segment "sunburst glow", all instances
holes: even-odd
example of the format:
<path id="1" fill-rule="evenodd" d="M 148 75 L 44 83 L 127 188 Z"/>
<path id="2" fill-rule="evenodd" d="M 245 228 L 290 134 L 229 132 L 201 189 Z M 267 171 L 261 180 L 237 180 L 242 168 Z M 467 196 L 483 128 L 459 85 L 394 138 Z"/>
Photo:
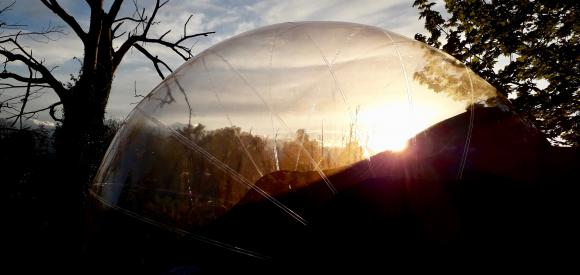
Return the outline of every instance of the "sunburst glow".
<path id="1" fill-rule="evenodd" d="M 405 150 L 408 144 L 408 140 L 418 131 L 415 121 L 410 109 L 406 104 L 398 104 L 396 105 L 383 105 L 361 111 L 360 119 L 363 136 L 366 136 L 366 147 L 373 153 L 378 153 L 384 151 L 388 151 L 399 152 Z"/>

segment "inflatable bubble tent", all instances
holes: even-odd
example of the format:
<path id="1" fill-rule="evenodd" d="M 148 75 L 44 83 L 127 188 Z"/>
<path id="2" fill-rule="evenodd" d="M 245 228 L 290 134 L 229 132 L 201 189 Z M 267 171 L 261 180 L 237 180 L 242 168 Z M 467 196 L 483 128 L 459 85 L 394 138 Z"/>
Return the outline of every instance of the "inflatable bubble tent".
<path id="1" fill-rule="evenodd" d="M 459 179 L 472 176 L 482 171 L 498 174 L 518 171 L 516 165 L 501 163 L 510 155 L 504 150 L 490 150 L 492 145 L 480 143 L 502 131 L 492 127 L 503 123 L 518 136 L 537 135 L 534 128 L 513 114 L 508 102 L 490 85 L 454 58 L 424 44 L 379 28 L 351 23 L 327 22 L 303 22 L 272 25 L 241 34 L 211 47 L 184 64 L 162 82 L 134 108 L 110 145 L 91 188 L 91 195 L 107 208 L 155 226 L 187 235 L 200 242 L 236 253 L 265 258 L 276 256 L 277 247 L 290 246 L 309 233 L 306 229 L 319 224 L 335 197 L 368 179 L 386 177 L 410 180 L 418 178 Z M 496 170 L 487 153 L 504 168 Z M 521 138 L 513 144 L 531 143 L 530 138 Z M 301 237 L 286 238 L 282 231 Z"/>

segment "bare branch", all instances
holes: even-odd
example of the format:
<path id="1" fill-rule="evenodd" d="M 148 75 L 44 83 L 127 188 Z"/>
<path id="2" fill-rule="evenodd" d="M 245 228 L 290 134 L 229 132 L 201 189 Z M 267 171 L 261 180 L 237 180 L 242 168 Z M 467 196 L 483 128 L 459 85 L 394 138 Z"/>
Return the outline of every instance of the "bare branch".
<path id="1" fill-rule="evenodd" d="M 49 106 L 49 114 L 53 120 L 57 121 L 62 123 L 63 121 L 63 120 L 56 117 L 55 112 L 55 107 L 63 104 L 60 101 Z"/>
<path id="2" fill-rule="evenodd" d="M 12 128 L 18 120 L 20 121 L 19 128 L 22 129 L 22 119 L 26 105 L 27 105 L 28 99 L 30 95 L 31 89 L 31 82 L 28 82 L 27 89 L 26 87 L 26 92 L 24 96 L 19 114 L 16 118 L 11 125 Z M 29 78 L 32 79 L 33 77 L 33 72 L 31 68 L 29 66 L 28 68 L 29 74 Z"/>
<path id="3" fill-rule="evenodd" d="M 137 17 L 140 19 L 135 19 L 139 24 L 115 53 L 114 56 L 113 64 L 116 68 L 130 48 L 136 46 L 138 42 L 158 44 L 169 48 L 183 59 L 187 60 L 192 57 L 191 49 L 181 44 L 190 39 L 201 36 L 207 36 L 216 32 L 204 32 L 191 35 L 187 35 L 187 26 L 193 15 L 189 16 L 184 26 L 184 30 L 183 37 L 173 43 L 164 39 L 172 31 L 170 30 L 165 32 L 158 38 L 151 38 L 147 36 L 152 25 L 156 23 L 155 18 L 159 9 L 169 2 L 167 1 L 162 3 L 158 0 L 157 1 L 151 15 L 149 18 L 144 15 L 144 11 L 140 12 L 135 0 L 134 2 L 136 15 L 134 14 L 133 18 Z M 160 63 L 158 58 L 151 55 L 152 57 L 147 56 L 155 63 L 159 74 L 163 77 L 161 73 L 159 73 L 158 66 Z M 139 34 L 137 34 L 137 29 L 142 23 L 143 31 Z M 138 50 L 145 54 L 143 46 L 140 44 Z"/>
<path id="4" fill-rule="evenodd" d="M 9 72 L 3 71 L 0 75 L 1 79 L 11 78 L 21 82 L 38 84 L 45 83 L 51 86 L 58 96 L 62 99 L 66 96 L 67 90 L 62 85 L 41 62 L 37 61 L 31 54 L 27 53 L 21 45 L 13 37 L 0 42 L 0 44 L 8 43 L 9 42 L 15 45 L 22 54 L 15 53 L 0 46 L 0 55 L 6 56 L 7 61 L 5 62 L 20 61 L 32 69 L 38 72 L 42 75 L 42 78 L 25 77 Z"/>
<path id="5" fill-rule="evenodd" d="M 1 9 L 0 10 L 0 14 L 6 11 L 11 9 L 14 6 L 15 2 L 14 0 L 12 3 Z"/>
<path id="6" fill-rule="evenodd" d="M 113 21 L 116 17 L 118 13 L 119 12 L 123 2 L 125 1 L 123 0 L 115 0 L 111 6 L 111 7 L 108 13 L 109 18 Z"/>
<path id="7" fill-rule="evenodd" d="M 116 33 L 116 32 L 119 28 L 120 27 L 122 26 L 124 22 L 120 22 L 115 26 L 113 27 L 112 32 L 113 34 Z M 123 33 L 125 33 L 124 31 Z"/>
<path id="8" fill-rule="evenodd" d="M 23 25 L 9 24 L 3 21 L 0 21 L 0 28 L 3 29 L 11 29 L 21 27 L 23 27 Z M 13 2 L 6 6 L 1 9 L 0 10 L 0 15 L 5 12 L 11 10 L 15 3 L 15 1 L 13 1 Z"/>
<path id="9" fill-rule="evenodd" d="M 17 109 L 9 104 L 0 104 L 0 109 L 3 108 L 7 108 L 16 112 L 18 111 Z M 16 115 L 16 114 L 9 111 L 4 111 L 12 115 Z"/>
<path id="10" fill-rule="evenodd" d="M 132 46 L 142 38 L 146 37 L 150 28 L 154 21 L 154 19 L 158 11 L 161 6 L 159 0 L 157 0 L 155 7 L 150 18 L 145 26 L 143 31 L 141 35 L 135 35 L 129 36 L 129 38 L 123 43 L 119 49 L 115 54 L 113 63 L 115 67 L 118 65 L 124 56 Z M 146 20 L 142 13 L 139 15 L 138 6 L 134 0 L 134 4 L 137 12 L 142 20 Z"/>
<path id="11" fill-rule="evenodd" d="M 127 45 L 135 46 L 137 42 L 155 43 L 156 44 L 162 45 L 171 49 L 184 60 L 187 60 L 193 56 L 191 53 L 191 49 L 180 44 L 189 39 L 201 36 L 207 36 L 216 32 L 204 32 L 186 36 L 180 39 L 176 42 L 171 42 L 163 40 L 163 36 L 164 36 L 169 32 L 167 32 L 159 38 L 156 39 L 148 38 L 144 36 L 131 36 L 123 45 L 115 54 L 114 63 L 116 67 L 119 63 L 128 49 L 123 46 L 129 46 Z"/>
<path id="12" fill-rule="evenodd" d="M 6 42 L 4 39 L 11 38 L 23 37 L 25 36 L 35 41 L 40 42 L 39 37 L 43 38 L 47 41 L 55 41 L 56 39 L 50 36 L 54 34 L 59 34 L 63 35 L 64 33 L 61 26 L 54 26 L 50 25 L 44 29 L 40 31 L 26 31 L 20 30 L 16 33 L 11 33 L 0 35 L 0 39 L 3 39 L 3 43 Z"/>
<path id="13" fill-rule="evenodd" d="M 15 89 L 27 88 L 27 85 L 17 85 L 9 83 L 0 83 L 0 90 Z M 52 88 L 48 85 L 36 84 L 35 85 L 31 85 L 32 88 Z"/>
<path id="14" fill-rule="evenodd" d="M 137 94 L 136 83 L 136 81 L 134 81 L 134 97 L 138 98 L 141 97 L 139 98 L 143 98 L 146 97 L 141 94 Z"/>
<path id="15" fill-rule="evenodd" d="M 70 26 L 76 34 L 83 42 L 83 43 L 86 42 L 86 38 L 87 34 L 85 33 L 74 17 L 70 16 L 60 5 L 56 0 L 41 0 L 42 3 L 48 8 L 52 11 Z"/>
<path id="16" fill-rule="evenodd" d="M 191 49 L 180 44 L 189 39 L 201 36 L 207 36 L 216 32 L 202 32 L 204 33 L 199 33 L 182 37 L 182 38 L 175 42 L 169 42 L 162 39 L 162 37 L 156 39 L 146 38 L 140 38 L 138 42 L 154 43 L 162 45 L 167 47 L 173 50 L 177 54 L 185 60 L 187 60 L 192 57 Z"/>
<path id="17" fill-rule="evenodd" d="M 157 0 L 156 3 L 155 7 L 152 13 L 151 17 L 146 25 L 144 30 L 142 36 L 146 36 L 151 26 L 154 22 L 154 20 L 159 9 L 163 6 L 168 3 L 169 0 L 168 0 L 161 4 L 159 0 Z"/>
<path id="18" fill-rule="evenodd" d="M 54 108 L 62 104 L 61 102 L 57 102 L 50 105 L 50 106 L 35 110 L 17 114 L 15 114 L 6 118 L 8 120 L 9 120 L 21 115 L 26 115 L 35 114 L 44 111 L 49 110 L 49 113 L 52 118 L 56 121 L 62 122 L 62 120 L 54 116 L 55 112 L 55 110 Z"/>
<path id="19" fill-rule="evenodd" d="M 22 112 L 15 107 L 19 105 L 22 107 L 23 102 L 23 98 L 17 101 L 16 100 L 20 98 L 22 98 L 26 95 L 23 94 L 13 98 L 9 100 L 5 100 L 0 102 L 0 108 L 5 107 L 16 112 L 12 113 L 13 112 L 6 112 L 12 115 L 15 114 L 20 114 L 20 112 Z M 41 90 L 35 90 L 30 92 L 28 98 L 27 102 L 31 102 L 33 100 L 37 99 L 43 95 L 45 93 L 41 93 L 40 94 Z M 15 100 L 12 103 L 11 100 Z M 0 113 L 4 112 L 0 110 Z"/>
<path id="20" fill-rule="evenodd" d="M 162 40 L 165 36 L 171 32 L 171 30 L 169 30 L 167 31 L 158 38 L 160 40 Z"/>
<path id="21" fill-rule="evenodd" d="M 142 53 L 153 62 L 155 68 L 159 76 L 163 79 L 165 78 L 159 66 L 159 64 L 163 65 L 165 68 L 171 72 L 173 72 L 169 66 L 163 61 L 158 58 L 158 56 L 154 56 L 151 54 L 144 48 L 138 44 L 135 44 L 134 47 Z"/>
<path id="22" fill-rule="evenodd" d="M 30 83 L 37 83 L 35 84 L 47 83 L 47 81 L 43 78 L 30 78 L 19 75 L 14 73 L 6 72 L 1 72 L 0 75 L 0 79 L 13 79 L 21 82 Z"/>
<path id="23" fill-rule="evenodd" d="M 9 98 L 3 99 L 0 103 L 1 106 L 9 106 L 21 104 L 23 100 L 22 98 L 27 94 L 18 94 L 20 95 L 13 96 Z M 45 92 L 44 88 L 40 88 L 32 90 L 33 89 L 35 85 L 30 84 L 31 90 L 29 94 L 28 95 L 28 100 L 29 102 L 33 100 L 37 99 L 41 97 L 45 94 Z M 15 110 L 17 109 L 12 109 Z"/>
<path id="24" fill-rule="evenodd" d="M 124 17 L 122 18 L 116 19 L 112 22 L 115 23 L 125 21 L 130 21 L 138 23 L 145 23 L 146 19 L 147 18 L 138 18 L 128 17 Z"/>
<path id="25" fill-rule="evenodd" d="M 124 35 L 125 33 L 126 35 L 126 32 L 122 32 L 122 33 L 118 35 L 115 35 L 114 34 L 113 39 L 116 39 Z"/>
<path id="26" fill-rule="evenodd" d="M 137 98 L 142 98 L 146 97 L 141 94 L 137 94 L 137 90 L 136 86 L 137 82 L 135 80 L 134 83 L 134 97 Z M 134 105 L 139 103 L 139 101 L 135 102 L 129 103 L 129 105 Z"/>
<path id="27" fill-rule="evenodd" d="M 193 14 L 191 14 L 186 21 L 183 28 L 183 36 L 186 37 L 187 35 L 187 26 L 189 22 L 193 16 Z"/>

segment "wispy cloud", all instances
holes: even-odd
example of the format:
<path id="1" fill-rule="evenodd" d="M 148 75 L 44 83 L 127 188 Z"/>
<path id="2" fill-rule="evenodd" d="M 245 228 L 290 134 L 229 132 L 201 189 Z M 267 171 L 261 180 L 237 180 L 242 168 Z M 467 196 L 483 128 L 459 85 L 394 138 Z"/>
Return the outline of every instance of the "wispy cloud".
<path id="1" fill-rule="evenodd" d="M 422 24 L 418 19 L 418 13 L 412 6 L 412 0 L 379 1 L 373 0 L 352 1 L 348 0 L 295 0 L 281 1 L 237 0 L 172 0 L 158 14 L 158 22 L 151 31 L 153 36 L 160 35 L 169 30 L 173 30 L 166 38 L 175 39 L 183 35 L 183 25 L 190 15 L 193 14 L 188 26 L 188 33 L 216 31 L 216 34 L 208 38 L 199 38 L 194 47 L 197 54 L 210 46 L 242 32 L 270 24 L 293 21 L 345 21 L 377 26 L 411 37 L 418 32 L 424 32 Z M 148 93 L 160 80 L 149 61 L 136 51 L 131 51 L 126 57 L 116 75 L 107 111 L 109 117 L 122 118 L 134 107 L 130 104 L 139 99 L 134 96 L 134 84 L 140 93 Z M 70 74 L 78 73 L 79 65 L 73 58 L 82 56 L 82 45 L 70 29 L 65 29 L 68 35 L 49 43 L 27 43 L 37 57 L 43 57 L 48 66 L 60 66 L 54 72 L 60 80 L 66 81 Z M 38 29 L 48 25 L 66 25 L 42 5 L 37 3 L 31 4 L 26 1 L 17 1 L 17 5 L 4 19 L 11 22 L 27 24 L 29 29 Z M 89 20 L 89 11 L 85 1 L 67 0 L 60 0 L 61 5 L 78 20 L 82 27 L 87 28 Z M 148 44 L 147 47 L 154 53 L 165 59 L 174 69 L 184 62 L 168 49 Z M 134 10 L 133 1 L 125 1 L 121 12 L 126 15 L 132 14 Z M 138 1 L 141 7 L 150 8 L 155 4 L 153 0 Z M 51 97 L 30 106 L 38 106 L 50 104 L 55 100 Z M 49 120 L 48 115 L 44 114 L 38 119 Z M 107 6 L 113 1 L 105 1 Z"/>

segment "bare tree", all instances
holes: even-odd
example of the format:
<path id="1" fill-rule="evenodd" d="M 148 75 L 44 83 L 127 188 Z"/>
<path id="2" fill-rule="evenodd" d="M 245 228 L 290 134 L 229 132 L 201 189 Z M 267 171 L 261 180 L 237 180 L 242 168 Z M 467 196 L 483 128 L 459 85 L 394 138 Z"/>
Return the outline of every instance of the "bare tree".
<path id="1" fill-rule="evenodd" d="M 4 57 L 4 67 L 0 74 L 0 91 L 6 93 L 13 90 L 21 92 L 0 102 L 0 115 L 12 121 L 13 125 L 42 111 L 48 111 L 52 118 L 61 124 L 60 132 L 57 136 L 57 150 L 59 150 L 58 144 L 62 144 L 68 160 L 83 164 L 83 159 L 95 154 L 90 152 L 103 131 L 103 123 L 106 107 L 115 73 L 124 58 L 131 49 L 135 49 L 151 61 L 160 77 L 164 78 L 163 71 L 171 71 L 170 66 L 147 48 L 152 45 L 164 46 L 186 61 L 192 57 L 191 42 L 193 38 L 209 35 L 214 32 L 188 34 L 187 29 L 191 16 L 187 20 L 183 27 L 183 33 L 179 38 L 172 41 L 168 38 L 169 30 L 161 35 L 153 37 L 151 27 L 159 22 L 155 20 L 158 13 L 169 1 L 155 1 L 155 5 L 149 10 L 139 7 L 136 0 L 125 4 L 135 11 L 128 16 L 121 16 L 120 11 L 125 0 L 114 0 L 107 11 L 102 0 L 85 0 L 90 10 L 90 20 L 87 28 L 82 27 L 79 20 L 70 14 L 55 0 L 39 0 L 42 4 L 68 25 L 85 47 L 78 76 L 71 76 L 72 82 L 64 84 L 53 75 L 53 68 L 47 67 L 44 60 L 35 56 L 21 44 L 23 37 L 34 39 L 42 38 L 49 41 L 59 34 L 63 34 L 64 27 L 50 26 L 38 32 L 27 31 L 25 26 L 8 24 L 0 21 L 0 55 Z M 26 108 L 29 101 L 46 93 L 53 92 L 59 100 L 35 111 Z M 24 65 L 27 69 L 27 74 L 10 70 L 15 65 Z M 0 14 L 9 10 L 15 3 L 11 3 L 0 10 Z M 62 109 L 62 115 L 58 116 L 57 107 Z"/>

